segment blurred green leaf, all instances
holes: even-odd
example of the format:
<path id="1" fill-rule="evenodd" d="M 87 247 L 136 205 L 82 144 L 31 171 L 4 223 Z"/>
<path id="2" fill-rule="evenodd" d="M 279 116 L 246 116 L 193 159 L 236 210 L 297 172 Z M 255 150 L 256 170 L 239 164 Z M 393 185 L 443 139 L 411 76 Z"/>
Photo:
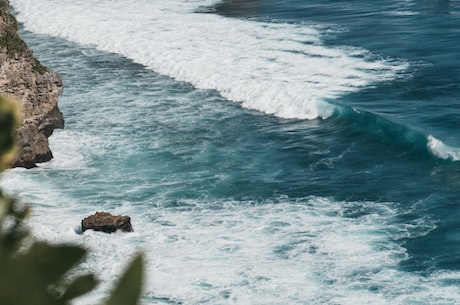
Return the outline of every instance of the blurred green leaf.
<path id="1" fill-rule="evenodd" d="M 68 301 L 72 299 L 80 296 L 89 292 L 95 288 L 97 286 L 98 282 L 95 278 L 93 274 L 87 274 L 89 275 L 84 275 L 79 277 L 71 283 L 68 287 L 66 291 L 61 298 L 64 301 Z"/>
<path id="2" fill-rule="evenodd" d="M 11 255 L 18 250 L 21 245 L 23 241 L 29 234 L 28 230 L 23 226 L 22 221 L 27 215 L 29 212 L 29 208 L 19 209 L 17 208 L 13 199 L 3 196 L 0 191 L 0 256 L 2 255 L 6 257 Z M 6 219 L 9 219 L 8 225 L 5 223 Z"/>
<path id="3" fill-rule="evenodd" d="M 0 262 L 0 304 L 5 305 L 55 305 L 59 304 L 55 297 L 49 293 L 48 286 L 43 285 L 43 282 L 40 275 L 35 271 L 30 269 L 30 264 L 27 265 L 13 257 Z"/>
<path id="4" fill-rule="evenodd" d="M 105 305 L 133 305 L 138 304 L 142 290 L 143 278 L 143 271 L 144 259 L 142 254 L 138 254 L 131 263 L 125 272 L 120 279 L 118 284 L 112 293 Z"/>
<path id="5" fill-rule="evenodd" d="M 11 208 L 14 202 L 12 199 L 3 196 L 3 195 L 0 190 L 0 229 L 2 229 L 4 220 L 5 220 L 8 215 L 11 211 Z M 1 235 L 1 231 L 0 233 Z"/>
<path id="6" fill-rule="evenodd" d="M 11 99 L 0 94 L 0 162 L 0 170 L 3 170 L 13 159 L 15 155 L 15 143 L 16 129 L 18 125 L 19 121 L 19 116 L 18 103 Z"/>
<path id="7" fill-rule="evenodd" d="M 60 279 L 82 259 L 86 255 L 86 250 L 77 246 L 69 245 L 51 245 L 44 242 L 35 242 L 27 253 L 18 256 L 18 261 L 25 265 L 30 266 L 30 271 L 41 275 L 41 285 L 45 287 L 54 283 Z"/>

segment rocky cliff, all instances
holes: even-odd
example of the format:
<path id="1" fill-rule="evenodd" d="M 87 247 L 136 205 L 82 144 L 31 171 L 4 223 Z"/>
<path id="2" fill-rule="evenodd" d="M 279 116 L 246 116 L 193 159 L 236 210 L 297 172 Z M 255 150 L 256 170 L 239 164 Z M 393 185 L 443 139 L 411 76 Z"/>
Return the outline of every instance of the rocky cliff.
<path id="1" fill-rule="evenodd" d="M 45 67 L 34 57 L 32 52 L 18 35 L 17 21 L 10 13 L 8 0 L 0 0 L 0 93 L 15 97 L 21 105 L 23 122 L 17 131 L 17 139 L 19 146 L 19 153 L 12 166 L 30 168 L 41 162 L 49 161 L 53 156 L 48 144 L 48 138 L 56 128 L 64 128 L 63 116 L 58 107 L 58 96 L 62 93 L 63 87 L 61 78 L 58 74 Z"/>

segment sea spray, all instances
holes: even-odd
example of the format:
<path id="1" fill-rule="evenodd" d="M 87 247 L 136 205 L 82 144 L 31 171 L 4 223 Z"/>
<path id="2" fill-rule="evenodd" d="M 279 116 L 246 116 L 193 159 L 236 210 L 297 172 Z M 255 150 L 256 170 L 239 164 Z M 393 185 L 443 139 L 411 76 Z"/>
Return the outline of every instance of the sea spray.
<path id="1" fill-rule="evenodd" d="M 438 139 L 431 135 L 430 134 L 427 138 L 428 141 L 427 146 L 431 153 L 437 157 L 447 160 L 458 161 L 460 160 L 460 150 L 452 147 L 450 147 Z"/>

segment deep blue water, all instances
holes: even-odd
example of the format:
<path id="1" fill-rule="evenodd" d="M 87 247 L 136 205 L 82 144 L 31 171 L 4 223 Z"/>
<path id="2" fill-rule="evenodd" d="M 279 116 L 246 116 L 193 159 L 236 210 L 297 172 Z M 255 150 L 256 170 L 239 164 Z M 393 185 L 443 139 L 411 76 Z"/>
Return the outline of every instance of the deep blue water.
<path id="1" fill-rule="evenodd" d="M 328 45 L 347 45 L 363 47 L 379 56 L 404 59 L 412 64 L 407 72 L 410 76 L 375 86 L 357 93 L 344 96 L 333 102 L 355 107 L 367 114 L 342 113 L 320 124 L 321 131 L 332 135 L 323 139 L 323 143 L 337 155 L 350 147 L 357 148 L 335 164 L 332 173 L 327 170 L 316 170 L 305 180 L 320 179 L 322 185 L 310 185 L 310 193 L 348 200 L 383 200 L 396 201 L 407 207 L 416 202 L 423 202 L 423 208 L 414 213 L 431 213 L 439 222 L 438 227 L 426 236 L 411 240 L 403 240 L 412 257 L 404 266 L 425 272 L 439 267 L 459 269 L 460 260 L 460 225 L 457 220 L 460 211 L 458 201 L 460 167 L 458 162 L 440 161 L 426 154 L 423 148 L 425 144 L 420 135 L 435 134 L 454 147 L 458 147 L 460 143 L 460 43 L 460 4 L 456 1 L 428 1 L 381 1 L 374 3 L 363 1 L 254 1 L 249 10 L 244 10 L 244 1 L 241 9 L 223 6 L 223 14 L 244 18 L 257 18 L 309 24 L 317 22 L 334 28 L 339 27 L 343 31 L 324 38 Z M 316 161 L 306 159 L 303 167 Z M 306 155 L 304 150 L 299 156 Z"/>
<path id="2" fill-rule="evenodd" d="M 79 241 L 95 249 L 95 263 L 87 263 L 88 268 L 116 275 L 125 248 L 140 248 L 150 256 L 145 304 L 457 304 L 460 300 L 460 70 L 460 5 L 459 1 L 246 1 L 214 6 L 205 6 L 181 1 L 152 3 L 136 0 L 119 16 L 121 2 L 74 4 L 70 1 L 48 4 L 41 0 L 11 1 L 20 22 L 24 23 L 21 34 L 40 60 L 61 74 L 66 89 L 59 102 L 67 127 L 50 138 L 55 160 L 31 171 L 15 170 L 6 173 L 2 185 L 34 205 L 38 216 L 31 221 L 42 239 Z M 109 241 L 97 233 L 76 234 L 80 218 L 101 209 L 132 215 L 134 227 L 143 228 L 133 237 L 115 236 Z M 310 93 L 318 103 L 319 115 L 307 118 L 301 115 L 304 108 L 312 108 Z M 45 23 L 38 17 L 43 10 L 50 11 L 50 20 Z M 144 45 L 139 51 L 128 40 Z M 56 223 L 49 228 L 47 217 L 52 217 Z M 305 106 L 292 102 L 305 98 Z M 67 18 L 76 13 L 80 19 Z M 276 102 L 272 110 L 270 97 Z"/>

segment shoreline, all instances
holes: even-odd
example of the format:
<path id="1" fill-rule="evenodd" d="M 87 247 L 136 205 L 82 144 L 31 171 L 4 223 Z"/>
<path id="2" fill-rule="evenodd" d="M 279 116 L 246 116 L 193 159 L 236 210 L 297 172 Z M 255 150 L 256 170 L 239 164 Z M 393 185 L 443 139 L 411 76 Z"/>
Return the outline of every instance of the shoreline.
<path id="1" fill-rule="evenodd" d="M 33 52 L 20 36 L 18 30 L 18 22 L 11 12 L 8 0 L 0 0 L 0 92 L 15 99 L 20 107 L 21 111 L 22 122 L 17 129 L 16 135 L 18 148 L 17 156 L 10 167 L 34 168 L 36 164 L 49 161 L 53 158 L 48 139 L 55 129 L 64 129 L 64 118 L 58 106 L 58 100 L 63 90 L 63 83 L 59 74 L 41 64 L 39 60 L 34 56 Z"/>

